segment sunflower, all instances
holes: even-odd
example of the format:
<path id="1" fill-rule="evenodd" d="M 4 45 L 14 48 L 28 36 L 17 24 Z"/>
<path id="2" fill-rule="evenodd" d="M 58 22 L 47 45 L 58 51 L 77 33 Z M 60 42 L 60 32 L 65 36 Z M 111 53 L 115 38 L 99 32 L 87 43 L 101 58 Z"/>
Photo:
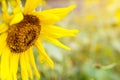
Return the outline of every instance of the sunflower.
<path id="1" fill-rule="evenodd" d="M 28 80 L 29 77 L 32 80 L 33 80 L 32 67 L 36 77 L 39 79 L 40 77 L 39 71 L 38 71 L 36 66 L 32 49 L 33 47 L 37 49 L 39 53 L 40 61 L 41 63 L 46 62 L 50 65 L 51 68 L 55 67 L 53 62 L 46 53 L 43 47 L 42 43 L 42 39 L 43 39 L 57 46 L 61 47 L 65 49 L 70 50 L 70 48 L 62 44 L 58 39 L 63 37 L 72 36 L 72 37 L 76 35 L 77 32 L 78 34 L 78 30 L 68 30 L 55 25 L 53 25 L 61 20 L 70 12 L 75 8 L 75 5 L 72 5 L 66 8 L 58 8 L 40 11 L 36 12 L 35 10 L 38 6 L 40 4 L 41 0 L 26 0 L 25 6 L 23 7 L 20 0 L 9 0 L 9 2 L 6 2 L 6 0 L 1 0 L 2 7 L 2 11 L 1 16 L 2 18 L 0 26 L 0 54 L 1 58 L 0 63 L 0 79 L 3 80 L 17 80 L 17 75 L 18 65 L 20 64 L 22 80 Z M 11 12 L 9 11 L 9 7 L 11 7 Z"/>

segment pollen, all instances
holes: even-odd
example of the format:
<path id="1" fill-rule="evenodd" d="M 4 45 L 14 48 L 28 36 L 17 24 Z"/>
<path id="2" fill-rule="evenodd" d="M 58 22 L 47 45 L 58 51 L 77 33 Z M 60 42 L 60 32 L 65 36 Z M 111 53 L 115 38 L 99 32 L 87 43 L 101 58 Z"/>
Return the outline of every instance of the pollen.
<path id="1" fill-rule="evenodd" d="M 9 26 L 7 40 L 7 44 L 9 47 L 11 51 L 11 52 L 16 53 L 21 53 L 25 51 L 31 47 L 33 45 L 34 45 L 35 42 L 38 37 L 39 37 L 41 28 L 39 19 L 35 16 L 31 15 L 24 15 L 24 19 L 19 23 Z"/>

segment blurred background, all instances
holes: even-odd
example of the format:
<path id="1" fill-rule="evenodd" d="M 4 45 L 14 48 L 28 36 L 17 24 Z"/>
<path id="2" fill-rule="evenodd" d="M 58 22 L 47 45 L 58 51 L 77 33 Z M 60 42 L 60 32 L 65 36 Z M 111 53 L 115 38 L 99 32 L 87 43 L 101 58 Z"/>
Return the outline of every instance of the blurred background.
<path id="1" fill-rule="evenodd" d="M 66 7 L 72 4 L 76 4 L 77 8 L 72 12 L 63 20 L 60 22 L 56 24 L 65 27 L 63 28 L 74 29 L 78 29 L 80 32 L 76 37 L 72 38 L 69 37 L 67 38 L 60 39 L 61 43 L 62 42 L 73 49 L 71 51 L 67 51 L 63 49 L 46 42 L 44 42 L 44 45 L 46 50 L 48 54 L 53 60 L 55 62 L 55 66 L 52 70 L 46 63 L 42 64 L 39 64 L 39 58 L 37 53 L 35 49 L 35 55 L 37 66 L 41 74 L 41 80 L 120 80 L 120 0 L 46 0 L 42 2 L 41 10 L 48 9 L 59 7 Z"/>

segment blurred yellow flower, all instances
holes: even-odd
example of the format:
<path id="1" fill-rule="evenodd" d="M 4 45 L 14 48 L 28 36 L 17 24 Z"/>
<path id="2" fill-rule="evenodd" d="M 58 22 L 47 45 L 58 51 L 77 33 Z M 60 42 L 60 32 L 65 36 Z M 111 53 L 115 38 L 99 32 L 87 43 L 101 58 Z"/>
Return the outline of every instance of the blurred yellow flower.
<path id="1" fill-rule="evenodd" d="M 117 20 L 118 23 L 120 23 L 120 8 L 117 8 L 115 12 L 115 16 Z"/>
<path id="2" fill-rule="evenodd" d="M 91 6 L 92 5 L 100 2 L 100 0 L 85 0 L 85 6 Z"/>
<path id="3" fill-rule="evenodd" d="M 95 20 L 96 16 L 93 14 L 86 14 L 85 19 L 86 22 L 90 22 L 94 20 Z"/>
<path id="4" fill-rule="evenodd" d="M 30 65 L 31 65 L 37 78 L 39 79 L 40 77 L 39 71 L 38 71 L 35 63 L 34 56 L 32 52 L 32 47 L 34 47 L 39 51 L 40 61 L 43 62 L 47 62 L 50 66 L 52 68 L 54 67 L 54 63 L 53 62 L 46 53 L 44 49 L 42 44 L 41 39 L 44 39 L 53 44 L 68 50 L 70 50 L 70 48 L 64 45 L 56 39 L 60 38 L 70 36 L 72 37 L 76 35 L 77 32 L 78 34 L 78 30 L 69 30 L 62 28 L 58 26 L 53 25 L 61 20 L 70 12 L 75 8 L 75 5 L 70 6 L 66 8 L 58 8 L 36 12 L 35 11 L 36 7 L 40 4 L 40 0 L 26 0 L 26 2 L 23 11 L 22 8 L 21 1 L 19 0 L 10 0 L 8 1 L 12 1 L 11 6 L 13 6 L 13 12 L 11 16 L 8 12 L 8 8 L 6 4 L 6 0 L 2 0 L 1 2 L 2 6 L 2 15 L 3 21 L 1 25 L 0 23 L 0 54 L 1 58 L 0 73 L 0 79 L 3 80 L 17 80 L 17 76 L 16 76 L 18 68 L 19 61 L 20 61 L 21 71 L 22 80 L 28 80 L 28 76 L 33 80 L 32 70 L 31 69 Z"/>

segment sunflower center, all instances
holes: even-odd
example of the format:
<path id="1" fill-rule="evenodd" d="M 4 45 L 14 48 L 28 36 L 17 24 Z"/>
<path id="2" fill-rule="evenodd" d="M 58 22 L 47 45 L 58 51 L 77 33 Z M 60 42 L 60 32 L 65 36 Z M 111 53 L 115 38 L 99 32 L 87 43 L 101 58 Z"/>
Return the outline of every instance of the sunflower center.
<path id="1" fill-rule="evenodd" d="M 26 51 L 29 47 L 30 49 L 30 46 L 34 45 L 35 41 L 38 37 L 40 35 L 40 31 L 41 27 L 39 24 L 40 23 L 39 19 L 35 16 L 31 15 L 24 15 L 24 19 L 19 23 L 15 24 L 11 26 L 9 26 L 7 39 L 7 43 L 11 51 L 12 52 L 16 53 L 20 53 Z"/>

